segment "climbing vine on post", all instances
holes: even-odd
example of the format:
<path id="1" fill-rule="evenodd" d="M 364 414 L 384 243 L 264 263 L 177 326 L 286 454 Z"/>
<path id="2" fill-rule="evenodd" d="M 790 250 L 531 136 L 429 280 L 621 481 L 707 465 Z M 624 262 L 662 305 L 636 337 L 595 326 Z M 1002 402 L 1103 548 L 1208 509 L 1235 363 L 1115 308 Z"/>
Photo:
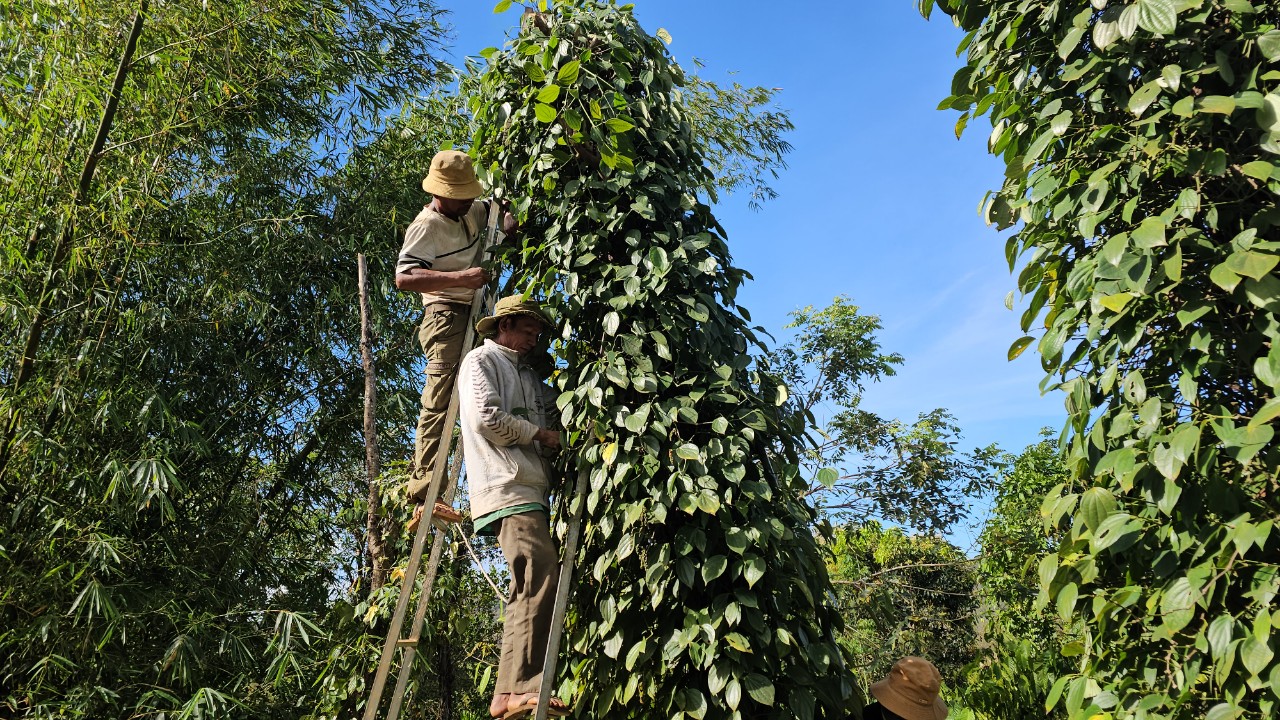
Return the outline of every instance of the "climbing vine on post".
<path id="1" fill-rule="evenodd" d="M 1063 437 L 1072 480 L 1048 495 L 1042 512 L 1063 535 L 1058 551 L 1039 566 L 1043 600 L 1066 617 L 1084 617 L 1087 634 L 1063 651 L 1080 657 L 1079 673 L 1058 678 L 1047 704 L 1062 702 L 1072 718 L 1268 718 L 1280 711 L 1280 532 L 1276 528 L 1280 450 L 1273 426 L 1280 415 L 1280 7 L 1243 0 L 946 0 L 939 3 L 966 32 L 967 61 L 943 104 L 963 112 L 957 131 L 976 116 L 990 115 L 992 150 L 1008 164 L 1003 188 L 989 199 L 987 211 L 993 224 L 1022 226 L 1006 243 L 1011 268 L 1028 257 L 1017 284 L 1030 303 L 1022 318 L 1023 331 L 1037 334 L 1047 385 L 1065 392 L 1069 424 Z M 1014 343 L 1011 358 L 1037 341 L 1030 335 Z"/>
<path id="2" fill-rule="evenodd" d="M 586 509 L 575 609 L 568 629 L 565 677 L 581 715 L 615 718 L 841 718 L 853 691 L 831 636 L 840 624 L 830 600 L 830 583 L 812 531 L 813 511 L 799 499 L 807 483 L 798 474 L 785 386 L 752 368 L 748 352 L 760 346 L 735 293 L 748 274 L 732 266 L 723 231 L 697 192 L 713 184 L 706 160 L 707 141 L 694 133 L 687 114 L 685 76 L 658 39 L 642 31 L 627 5 L 580 0 L 522 22 L 521 34 L 503 49 L 483 52 L 488 64 L 464 85 L 476 117 L 473 151 L 488 182 L 511 200 L 525 226 L 519 240 L 500 246 L 498 259 L 514 272 L 514 286 L 546 298 L 557 319 L 558 404 L 567 434 L 566 474 L 589 473 Z"/>

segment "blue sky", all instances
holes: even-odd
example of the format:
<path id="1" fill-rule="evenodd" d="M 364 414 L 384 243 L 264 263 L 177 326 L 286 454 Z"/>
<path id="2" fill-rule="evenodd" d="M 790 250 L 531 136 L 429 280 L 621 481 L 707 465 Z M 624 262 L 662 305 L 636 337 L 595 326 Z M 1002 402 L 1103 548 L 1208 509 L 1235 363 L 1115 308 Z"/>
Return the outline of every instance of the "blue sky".
<path id="1" fill-rule="evenodd" d="M 937 110 L 960 63 L 954 51 L 962 35 L 941 12 L 926 23 L 915 11 L 912 0 L 856 0 L 841 3 L 684 0 L 637 0 L 635 14 L 650 33 L 665 27 L 674 38 L 668 50 L 689 70 L 695 57 L 707 64 L 699 73 L 708 79 L 783 88 L 779 100 L 797 128 L 788 138 L 795 148 L 776 187 L 779 197 L 757 212 L 748 209 L 745 195 L 723 198 L 715 213 L 727 231 L 735 263 L 756 277 L 738 296 L 755 321 L 772 331 L 783 328 L 789 311 L 806 305 L 823 306 L 842 293 L 883 322 L 882 346 L 907 358 L 897 375 L 869 388 L 863 407 L 884 416 L 911 420 L 920 412 L 941 406 L 953 411 L 965 433 L 965 448 L 995 443 L 1013 451 L 1039 439 L 1040 427 L 1059 429 L 1065 416 L 1059 393 L 1041 396 L 1037 385 L 1043 376 L 1033 347 L 1012 364 L 1005 359 L 1009 345 L 1020 336 L 1017 314 L 1004 308 L 1004 296 L 1015 286 L 1003 256 L 1003 237 L 985 225 L 976 210 L 986 191 L 1000 186 L 1003 164 L 986 153 L 987 119 L 976 120 L 961 141 L 954 137 L 955 112 Z M 491 1 L 450 3 L 454 59 L 502 44 L 520 9 L 494 16 Z M 955 539 L 965 546 L 972 533 L 960 531 Z"/>

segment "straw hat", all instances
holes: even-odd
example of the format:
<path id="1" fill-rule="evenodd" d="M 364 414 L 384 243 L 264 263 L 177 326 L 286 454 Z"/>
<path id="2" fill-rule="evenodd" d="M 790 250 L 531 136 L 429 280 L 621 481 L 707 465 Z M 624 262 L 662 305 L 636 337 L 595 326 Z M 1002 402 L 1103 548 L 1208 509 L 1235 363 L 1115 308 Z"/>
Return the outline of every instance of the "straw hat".
<path id="1" fill-rule="evenodd" d="M 476 331 L 482 335 L 491 335 L 497 332 L 499 319 L 503 317 L 508 317 L 524 315 L 532 317 L 546 326 L 551 325 L 550 321 L 538 303 L 524 299 L 522 295 L 516 295 L 499 299 L 496 304 L 493 315 L 482 318 L 476 325 Z"/>
<path id="2" fill-rule="evenodd" d="M 940 673 L 932 663 L 920 657 L 908 656 L 896 662 L 887 676 L 870 687 L 871 692 L 883 707 L 906 720 L 944 720 L 949 712 L 946 703 L 938 697 L 941 683 Z"/>
<path id="3" fill-rule="evenodd" d="M 422 183 L 423 190 L 434 196 L 457 200 L 472 200 L 483 194 L 483 189 L 477 179 L 471 158 L 465 153 L 454 150 L 447 150 L 437 153 L 432 159 L 428 174 Z"/>

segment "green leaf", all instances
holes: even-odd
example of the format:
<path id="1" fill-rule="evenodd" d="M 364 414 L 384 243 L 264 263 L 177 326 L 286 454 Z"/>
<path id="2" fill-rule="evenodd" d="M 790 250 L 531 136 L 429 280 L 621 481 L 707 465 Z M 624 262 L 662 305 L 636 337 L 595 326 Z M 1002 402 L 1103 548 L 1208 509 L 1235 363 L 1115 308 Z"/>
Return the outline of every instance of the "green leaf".
<path id="1" fill-rule="evenodd" d="M 1206 632 L 1206 638 L 1210 646 L 1212 657 L 1219 662 L 1229 650 L 1233 638 L 1234 618 L 1229 615 L 1220 615 L 1210 624 Z"/>
<path id="2" fill-rule="evenodd" d="M 698 509 L 708 514 L 713 515 L 719 511 L 721 504 L 718 496 L 712 490 L 704 489 L 698 496 L 697 503 Z"/>
<path id="3" fill-rule="evenodd" d="M 1158 96 L 1161 90 L 1160 84 L 1153 80 L 1144 84 L 1139 90 L 1132 95 L 1129 101 L 1128 106 L 1129 111 L 1135 115 L 1141 116 Z"/>
<path id="4" fill-rule="evenodd" d="M 726 556 L 722 555 L 714 555 L 703 562 L 701 573 L 704 584 L 708 584 L 722 575 L 728 566 L 728 560 Z"/>
<path id="5" fill-rule="evenodd" d="M 611 336 L 616 335 L 619 329 L 621 320 L 620 317 L 616 311 L 611 311 L 604 316 L 603 328 L 606 333 Z"/>
<path id="6" fill-rule="evenodd" d="M 1131 238 L 1137 247 L 1146 249 L 1167 246 L 1166 233 L 1166 222 L 1158 216 L 1153 216 L 1145 219 L 1131 234 Z"/>
<path id="7" fill-rule="evenodd" d="M 1168 36 L 1175 34 L 1177 23 L 1177 9 L 1173 0 L 1139 0 L 1138 9 L 1138 22 L 1143 29 L 1156 34 Z"/>
<path id="8" fill-rule="evenodd" d="M 1160 609 L 1164 626 L 1170 634 L 1176 633 L 1186 627 L 1194 617 L 1193 609 L 1199 593 L 1192 586 L 1188 578 L 1180 577 L 1173 582 L 1164 592 L 1161 596 Z"/>
<path id="9" fill-rule="evenodd" d="M 1236 107 L 1235 101 L 1232 97 L 1226 96 L 1207 96 L 1200 98 L 1198 104 L 1200 112 L 1230 115 L 1233 113 Z"/>
<path id="10" fill-rule="evenodd" d="M 577 60 L 573 60 L 561 67 L 557 74 L 557 83 L 564 85 L 571 85 L 577 82 L 580 74 L 580 62 Z"/>
<path id="11" fill-rule="evenodd" d="M 1234 720 L 1239 717 L 1244 713 L 1244 709 L 1233 704 L 1224 702 L 1216 704 L 1209 709 L 1205 715 L 1204 720 Z"/>
<path id="12" fill-rule="evenodd" d="M 1107 517 L 1116 510 L 1117 504 L 1114 494 L 1108 489 L 1101 487 L 1093 487 L 1083 493 L 1080 500 L 1080 514 L 1088 529 L 1096 531 Z"/>
<path id="13" fill-rule="evenodd" d="M 513 0 L 500 0 L 494 8 L 493 12 L 496 14 L 502 13 L 506 11 L 510 8 L 513 3 Z"/>
<path id="14" fill-rule="evenodd" d="M 559 96 L 560 92 L 560 86 L 552 84 L 544 87 L 537 93 L 537 102 L 548 104 L 555 102 Z"/>
<path id="15" fill-rule="evenodd" d="M 1259 160 L 1246 163 L 1241 166 L 1241 171 L 1246 175 L 1263 181 L 1267 180 L 1271 177 L 1275 166 L 1271 162 Z"/>
<path id="16" fill-rule="evenodd" d="M 1030 346 L 1036 339 L 1030 336 L 1026 336 L 1014 342 L 1009 349 L 1008 354 L 1008 360 L 1011 361 L 1020 356 L 1026 348 Z"/>
<path id="17" fill-rule="evenodd" d="M 743 652 L 751 652 L 750 642 L 741 634 L 736 632 L 727 634 L 724 639 L 727 644 L 734 649 Z"/>
<path id="18" fill-rule="evenodd" d="M 1267 668 L 1274 656 L 1274 652 L 1270 648 L 1268 644 L 1251 636 L 1245 638 L 1240 647 L 1240 658 L 1244 666 L 1252 675 L 1257 676 L 1261 674 L 1263 670 Z"/>
<path id="19" fill-rule="evenodd" d="M 1270 273 L 1280 261 L 1280 256 L 1273 255 L 1252 251 L 1238 251 L 1229 256 L 1225 264 L 1235 274 L 1256 279 L 1260 279 Z"/>
<path id="20" fill-rule="evenodd" d="M 1280 416 L 1280 398 L 1273 398 L 1266 403 L 1249 421 L 1249 426 L 1256 426 L 1265 424 Z"/>
<path id="21" fill-rule="evenodd" d="M 746 554 L 743 559 L 743 577 L 746 581 L 749 587 L 753 587 L 758 581 L 764 577 L 765 571 L 765 564 L 763 560 L 757 556 L 752 554 Z"/>
<path id="22" fill-rule="evenodd" d="M 1131 293 L 1121 293 L 1119 294 L 1104 296 L 1099 299 L 1099 303 L 1105 308 L 1113 312 L 1118 313 L 1122 312 L 1127 305 L 1135 296 Z"/>
<path id="23" fill-rule="evenodd" d="M 1051 712 L 1062 695 L 1063 690 L 1068 682 L 1072 679 L 1072 676 L 1064 675 L 1055 680 L 1046 698 L 1044 707 L 1046 712 Z"/>
<path id="24" fill-rule="evenodd" d="M 636 663 L 644 654 L 648 647 L 648 639 L 642 639 L 632 647 L 626 656 L 625 667 L 628 671 L 634 670 Z"/>
<path id="25" fill-rule="evenodd" d="M 634 124 L 618 118 L 611 118 L 604 123 L 613 133 L 622 133 L 635 128 Z"/>
<path id="26" fill-rule="evenodd" d="M 695 445 L 690 443 L 686 443 L 679 446 L 675 451 L 677 456 L 686 460 L 698 460 L 700 457 L 700 453 L 699 448 Z"/>
<path id="27" fill-rule="evenodd" d="M 1070 622 L 1074 615 L 1076 601 L 1078 596 L 1078 586 L 1073 582 L 1065 585 L 1057 592 L 1056 605 L 1059 616 L 1064 622 Z"/>
<path id="28" fill-rule="evenodd" d="M 1096 554 L 1109 549 L 1115 552 L 1120 552 L 1131 546 L 1142 528 L 1142 522 L 1126 513 L 1121 512 L 1110 515 L 1102 522 L 1090 542 L 1090 548 Z"/>
<path id="29" fill-rule="evenodd" d="M 736 678 L 729 681 L 726 687 L 725 696 L 725 701 L 729 708 L 736 711 L 740 704 L 742 695 L 741 685 Z M 725 642 L 729 642 L 727 637 Z"/>
<path id="30" fill-rule="evenodd" d="M 664 44 L 669 45 L 672 43 L 672 37 L 666 28 L 659 27 L 654 35 L 664 42 Z"/>
<path id="31" fill-rule="evenodd" d="M 1224 262 L 1213 267 L 1210 271 L 1209 277 L 1213 283 L 1228 292 L 1232 292 L 1239 283 L 1241 279 L 1240 275 L 1231 270 L 1227 263 Z"/>
<path id="32" fill-rule="evenodd" d="M 535 114 L 538 121 L 547 124 L 554 122 L 557 116 L 555 109 L 548 105 L 541 103 L 535 104 Z"/>
<path id="33" fill-rule="evenodd" d="M 1256 41 L 1259 49 L 1269 62 L 1275 62 L 1280 59 L 1280 30 L 1273 29 L 1258 37 Z"/>
<path id="34" fill-rule="evenodd" d="M 723 435 L 728 429 L 728 421 L 723 417 L 716 417 L 711 424 L 712 430 L 717 434 Z"/>
<path id="35" fill-rule="evenodd" d="M 1078 27 L 1072 27 L 1064 36 L 1057 49 L 1058 56 L 1065 61 L 1080 47 L 1080 43 L 1086 31 L 1086 28 Z"/>
<path id="36" fill-rule="evenodd" d="M 750 673 L 744 677 L 742 682 L 749 696 L 759 704 L 771 706 L 775 703 L 775 690 L 773 685 L 767 678 L 762 675 L 754 673 Z"/>
<path id="37" fill-rule="evenodd" d="M 817 474 L 817 478 L 818 483 L 829 489 L 833 487 L 839 479 L 839 472 L 833 468 L 828 467 L 820 469 Z"/>

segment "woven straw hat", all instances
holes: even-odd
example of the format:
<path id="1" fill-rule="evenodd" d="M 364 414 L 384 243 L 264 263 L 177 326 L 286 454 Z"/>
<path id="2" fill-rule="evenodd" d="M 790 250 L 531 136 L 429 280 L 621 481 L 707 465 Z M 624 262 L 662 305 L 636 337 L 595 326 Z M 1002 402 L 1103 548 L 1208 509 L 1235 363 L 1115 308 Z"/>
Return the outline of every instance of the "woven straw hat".
<path id="1" fill-rule="evenodd" d="M 932 663 L 920 657 L 908 656 L 896 662 L 887 676 L 871 686 L 870 691 L 883 707 L 906 720 L 944 720 L 948 713 L 948 706 L 939 696 L 941 681 L 940 673 Z"/>
<path id="2" fill-rule="evenodd" d="M 493 315 L 485 317 L 478 321 L 476 327 L 477 332 L 486 336 L 497 333 L 499 318 L 523 315 L 532 317 L 546 326 L 551 325 L 550 321 L 538 303 L 524 299 L 522 295 L 515 295 L 499 299 L 496 304 Z"/>
<path id="3" fill-rule="evenodd" d="M 483 194 L 483 189 L 477 179 L 471 158 L 465 153 L 454 150 L 447 150 L 437 153 L 432 159 L 428 175 L 423 179 L 422 188 L 433 196 L 457 200 L 472 200 Z"/>

